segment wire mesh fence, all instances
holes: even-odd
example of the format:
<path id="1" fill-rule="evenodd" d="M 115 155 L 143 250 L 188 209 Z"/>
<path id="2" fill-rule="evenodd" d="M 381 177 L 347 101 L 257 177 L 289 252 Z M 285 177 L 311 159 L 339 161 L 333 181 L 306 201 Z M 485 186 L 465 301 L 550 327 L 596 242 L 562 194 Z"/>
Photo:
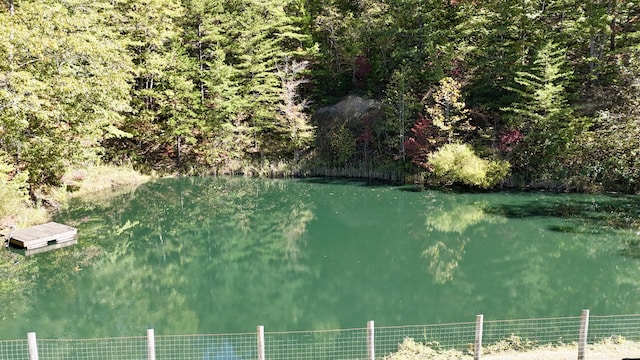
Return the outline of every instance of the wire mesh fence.
<path id="1" fill-rule="evenodd" d="M 360 328 L 354 329 L 319 331 L 286 332 L 265 333 L 265 359 L 291 360 L 308 359 L 367 359 L 367 328 Z"/>
<path id="2" fill-rule="evenodd" d="M 539 344 L 564 344 L 577 342 L 579 338 L 580 317 L 565 317 L 563 318 L 552 318 L 530 319 L 508 320 L 484 321 L 483 340 L 483 344 L 492 344 L 516 336 L 521 339 Z"/>
<path id="3" fill-rule="evenodd" d="M 155 337 L 155 353 L 156 359 L 176 359 L 223 360 L 248 360 L 257 358 L 256 347 L 256 333 L 239 333 L 241 334 L 215 335 L 173 335 L 159 336 Z"/>
<path id="4" fill-rule="evenodd" d="M 463 351 L 469 350 L 474 344 L 475 332 L 475 323 L 471 322 L 465 323 L 442 324 L 430 325 L 422 325 L 387 327 L 376 328 L 375 342 L 376 354 L 383 356 L 387 355 L 398 350 L 398 346 L 406 338 L 411 338 L 416 341 L 435 349 L 453 349 Z"/>
<path id="5" fill-rule="evenodd" d="M 27 340 L 26 339 L 22 340 L 8 340 L 0 341 L 0 359 L 15 360 L 29 359 L 28 344 Z"/>
<path id="6" fill-rule="evenodd" d="M 205 335 L 153 335 L 153 329 L 147 330 L 147 336 L 92 339 L 37 339 L 33 332 L 24 340 L 0 340 L 0 359 L 13 360 L 50 360 L 66 359 L 76 360 L 139 359 L 156 360 L 320 360 L 366 360 L 381 359 L 397 351 L 404 339 L 409 338 L 437 350 L 457 350 L 481 358 L 478 349 L 478 334 L 482 343 L 486 346 L 516 337 L 537 345 L 579 343 L 584 341 L 590 344 L 613 338 L 640 342 L 640 315 L 590 316 L 587 311 L 580 317 L 482 321 L 482 315 L 473 322 L 441 324 L 376 327 L 371 321 L 365 328 L 314 331 L 278 332 L 264 332 L 261 326 L 256 333 Z"/>
<path id="7" fill-rule="evenodd" d="M 588 343 L 594 343 L 606 339 L 616 337 L 622 337 L 627 340 L 636 341 L 640 341 L 640 315 L 615 315 L 613 316 L 591 316 L 590 320 L 588 336 Z"/>
<path id="8" fill-rule="evenodd" d="M 37 339 L 38 356 L 40 359 L 92 360 L 123 359 L 147 359 L 147 343 L 145 337 L 122 337 L 120 338 L 84 339 Z"/>

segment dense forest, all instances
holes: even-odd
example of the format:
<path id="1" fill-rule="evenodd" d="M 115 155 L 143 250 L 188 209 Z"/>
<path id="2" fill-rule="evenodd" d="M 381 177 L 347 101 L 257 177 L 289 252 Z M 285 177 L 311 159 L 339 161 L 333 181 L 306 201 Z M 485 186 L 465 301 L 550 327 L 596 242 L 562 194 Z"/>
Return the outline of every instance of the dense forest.
<path id="1" fill-rule="evenodd" d="M 640 1 L 620 0 L 208 0 L 2 0 L 0 14 L 0 194 L 60 185 L 64 174 L 75 167 L 95 163 L 131 164 L 144 171 L 269 175 L 296 174 L 326 175 L 337 169 L 354 176 L 372 176 L 437 185 L 459 184 L 483 188 L 500 186 L 539 187 L 584 191 L 640 191 Z M 319 109 L 337 103 L 349 95 L 374 101 L 379 111 L 339 121 L 321 121 L 312 115 Z"/>

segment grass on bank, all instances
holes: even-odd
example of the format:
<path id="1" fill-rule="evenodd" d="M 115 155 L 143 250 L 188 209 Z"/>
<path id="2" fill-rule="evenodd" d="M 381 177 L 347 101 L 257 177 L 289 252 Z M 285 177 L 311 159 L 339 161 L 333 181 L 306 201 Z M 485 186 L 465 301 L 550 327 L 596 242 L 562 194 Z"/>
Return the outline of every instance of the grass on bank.
<path id="1" fill-rule="evenodd" d="M 155 176 L 149 175 L 144 175 L 130 167 L 106 165 L 98 165 L 84 168 L 77 168 L 69 170 L 62 178 L 62 187 L 52 191 L 52 195 L 58 203 L 65 204 L 70 198 L 77 197 L 93 200 L 99 200 L 105 198 L 109 198 L 119 192 L 130 191 L 153 178 Z"/>
<path id="2" fill-rule="evenodd" d="M 483 347 L 481 359 L 486 360 L 576 360 L 578 353 L 578 347 L 576 343 L 566 344 L 558 344 L 538 345 L 534 342 L 515 336 L 512 336 L 499 342 Z M 406 338 L 399 346 L 398 351 L 385 356 L 384 360 L 468 360 L 473 359 L 473 354 L 457 350 L 442 350 L 437 343 L 422 344 L 415 341 L 411 338 Z M 593 360 L 604 360 L 640 357 L 640 342 L 628 340 L 620 336 L 613 336 L 592 344 L 588 344 L 586 352 L 586 359 Z"/>
<path id="3" fill-rule="evenodd" d="M 9 180 L 5 178 L 0 179 L 0 196 L 2 200 L 0 204 L 0 234 L 7 235 L 11 225 L 21 228 L 50 221 L 52 215 L 52 211 L 64 207 L 72 197 L 95 198 L 108 197 L 113 196 L 115 191 L 130 190 L 149 180 L 151 176 L 141 174 L 130 167 L 121 167 L 106 165 L 98 165 L 72 169 L 63 176 L 60 187 L 50 187 L 35 191 L 35 201 L 29 197 L 25 184 L 16 179 Z"/>

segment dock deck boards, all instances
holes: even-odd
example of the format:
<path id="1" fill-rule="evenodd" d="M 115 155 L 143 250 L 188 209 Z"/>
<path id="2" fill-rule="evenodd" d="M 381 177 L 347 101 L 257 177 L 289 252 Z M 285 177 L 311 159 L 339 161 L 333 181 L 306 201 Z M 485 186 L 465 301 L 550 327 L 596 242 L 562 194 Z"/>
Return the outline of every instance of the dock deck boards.
<path id="1" fill-rule="evenodd" d="M 70 245 L 77 243 L 76 237 L 77 233 L 77 229 L 66 225 L 53 222 L 47 223 L 13 231 L 9 240 L 10 244 L 14 247 L 25 250 L 27 255 L 39 252 L 46 251 Z M 36 252 L 35 249 L 41 249 Z"/>

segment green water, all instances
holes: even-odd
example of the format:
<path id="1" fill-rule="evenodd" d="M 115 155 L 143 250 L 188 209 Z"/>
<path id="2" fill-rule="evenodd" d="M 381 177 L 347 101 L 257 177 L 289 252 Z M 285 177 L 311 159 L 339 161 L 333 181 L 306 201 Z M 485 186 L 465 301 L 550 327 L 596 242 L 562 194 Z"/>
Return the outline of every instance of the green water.
<path id="1" fill-rule="evenodd" d="M 640 313 L 640 197 L 536 193 L 459 194 L 331 180 L 271 180 L 236 178 L 180 178 L 159 180 L 107 201 L 76 202 L 55 220 L 79 227 L 79 245 L 27 258 L 37 270 L 26 290 L 3 305 L 0 321 L 0 339 L 24 339 L 27 331 L 36 331 L 39 338 L 84 338 L 144 335 L 146 327 L 153 327 L 157 334 L 252 332 L 260 324 L 268 331 L 308 330 L 365 327 L 367 320 L 375 320 L 377 326 L 475 321 L 475 314 L 484 314 L 486 319 L 577 316 L 586 307 L 595 315 Z"/>

